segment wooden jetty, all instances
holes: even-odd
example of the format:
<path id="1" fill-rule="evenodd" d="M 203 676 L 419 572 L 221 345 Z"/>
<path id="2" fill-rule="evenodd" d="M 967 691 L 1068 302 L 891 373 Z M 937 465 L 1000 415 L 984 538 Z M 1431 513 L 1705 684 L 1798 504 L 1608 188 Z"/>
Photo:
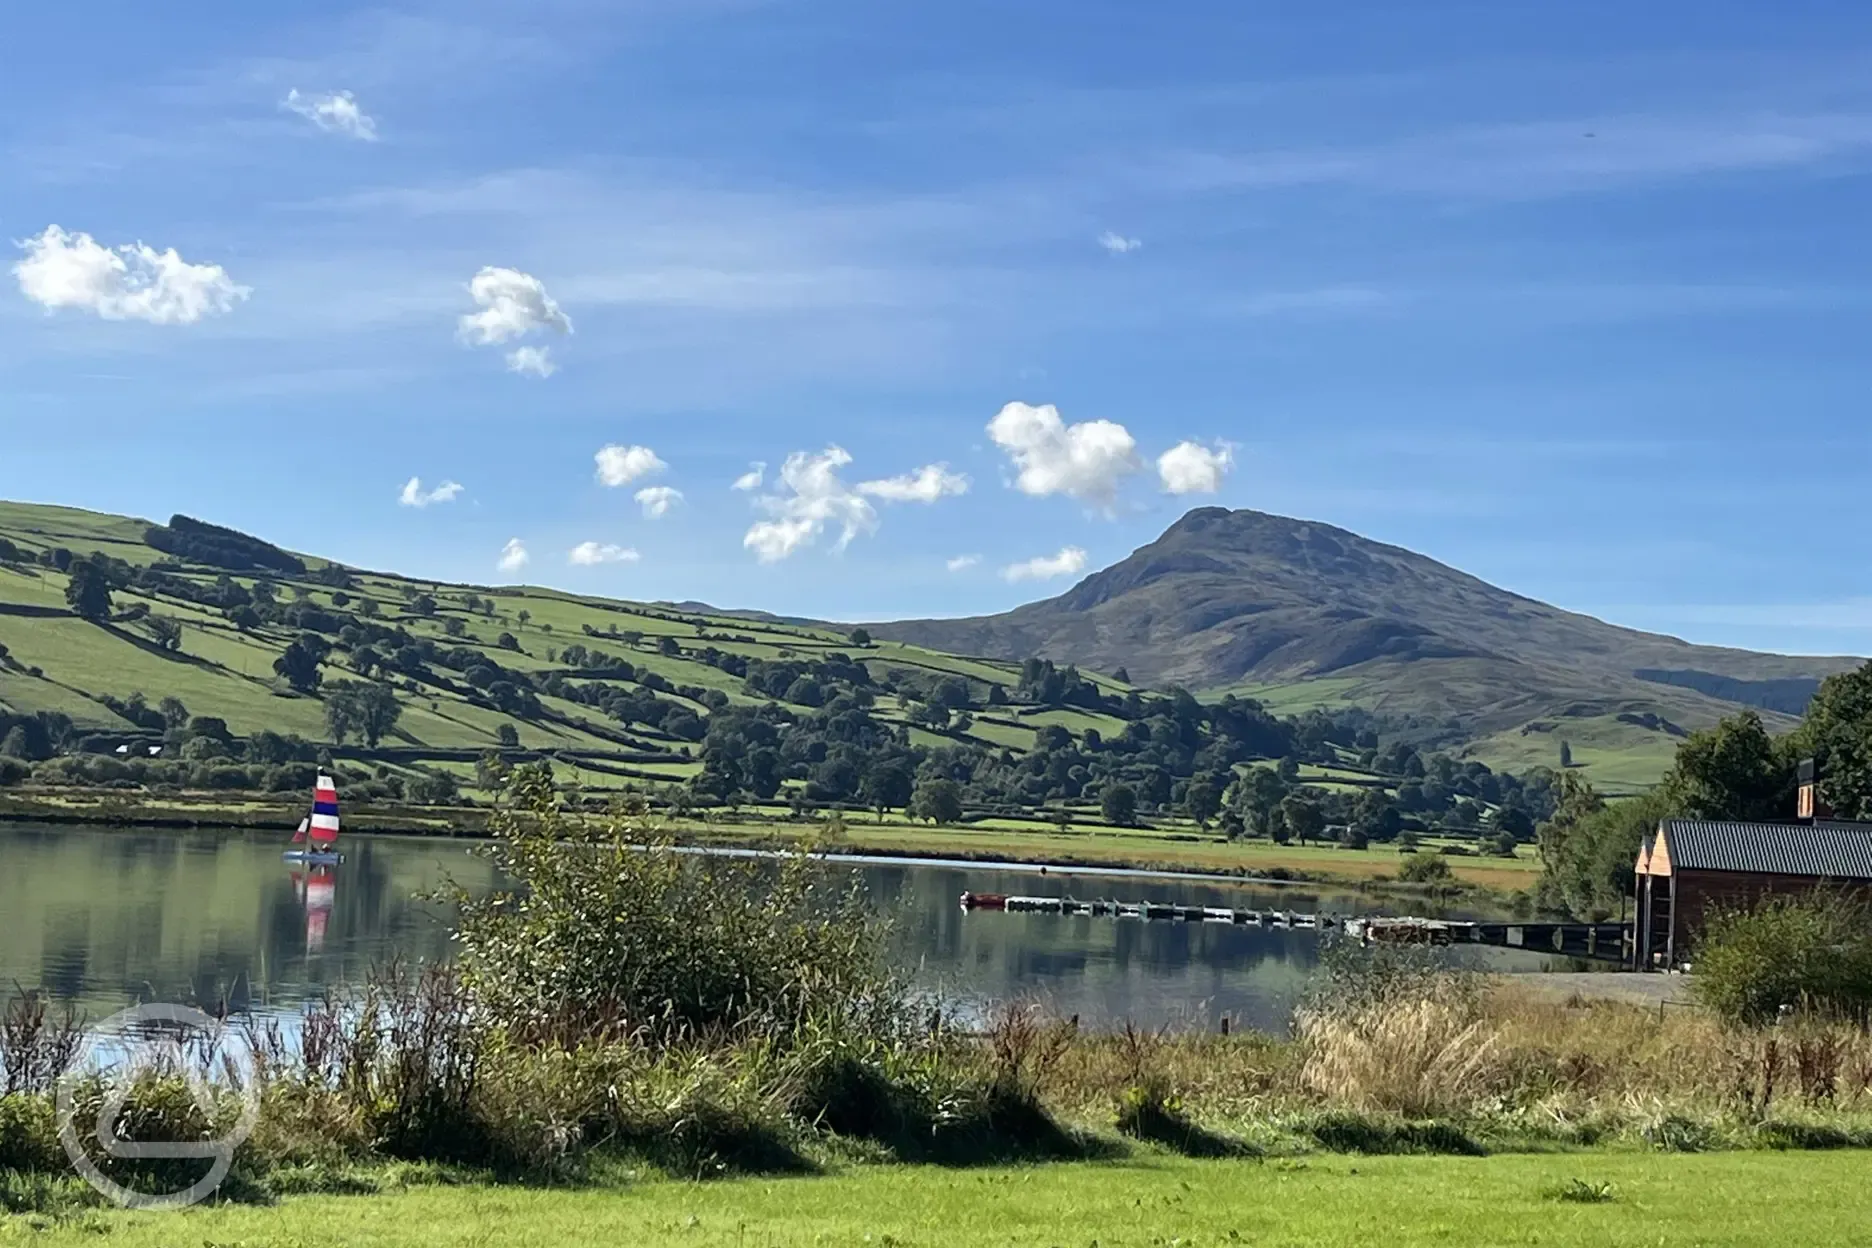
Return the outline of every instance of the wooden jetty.
<path id="1" fill-rule="evenodd" d="M 1409 917 L 1363 917 L 1276 910 L 1237 909 L 1166 904 L 964 892 L 960 900 L 964 910 L 974 910 L 1192 922 L 1341 932 L 1364 943 L 1475 944 L 1613 962 L 1629 961 L 1629 930 L 1625 924 L 1536 921 L 1464 921 Z"/>

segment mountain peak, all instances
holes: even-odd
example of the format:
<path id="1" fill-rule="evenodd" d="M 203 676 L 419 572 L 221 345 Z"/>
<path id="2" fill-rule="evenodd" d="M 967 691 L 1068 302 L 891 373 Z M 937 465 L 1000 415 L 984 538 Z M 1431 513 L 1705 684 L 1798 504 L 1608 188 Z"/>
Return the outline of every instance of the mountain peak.
<path id="1" fill-rule="evenodd" d="M 899 622 L 870 626 L 876 636 L 1001 659 L 1041 655 L 1108 672 L 1122 667 L 1141 683 L 1211 689 L 1240 685 L 1283 685 L 1334 677 L 1333 701 L 1351 697 L 1439 721 L 1463 720 L 1467 730 L 1510 730 L 1548 713 L 1647 714 L 1696 727 L 1773 686 L 1775 700 L 1753 702 L 1772 709 L 1790 700 L 1786 690 L 1853 665 L 1851 660 L 1792 658 L 1705 647 L 1619 627 L 1517 595 L 1427 557 L 1323 522 L 1210 506 L 1187 511 L 1154 540 L 1056 597 L 985 618 Z"/>

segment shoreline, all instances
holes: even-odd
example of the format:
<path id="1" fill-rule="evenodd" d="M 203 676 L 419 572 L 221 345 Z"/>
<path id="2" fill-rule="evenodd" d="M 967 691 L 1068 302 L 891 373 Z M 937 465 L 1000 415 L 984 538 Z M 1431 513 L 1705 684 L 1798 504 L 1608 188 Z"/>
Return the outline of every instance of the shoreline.
<path id="1" fill-rule="evenodd" d="M 1247 864 L 1237 868 L 1200 865 L 1151 852 L 1051 851 L 1039 845 L 1018 851 L 955 843 L 954 834 L 973 835 L 970 829 L 899 827 L 852 823 L 838 841 L 816 843 L 815 850 L 831 857 L 891 864 L 943 866 L 1048 874 L 1142 878 L 1252 887 L 1330 890 L 1440 904 L 1483 902 L 1514 912 L 1521 892 L 1468 880 L 1449 885 L 1410 884 L 1386 876 Z M 298 802 L 273 803 L 234 793 L 224 802 L 126 800 L 106 789 L 93 804 L 38 800 L 25 793 L 0 793 L 0 825 L 33 823 L 80 827 L 138 827 L 166 830 L 277 830 L 287 835 L 302 813 Z M 484 839 L 494 808 L 485 806 L 449 807 L 361 805 L 346 810 L 346 833 L 445 839 Z M 670 826 L 676 843 L 694 848 L 773 852 L 762 843 L 809 841 L 815 824 L 768 823 Z M 863 843 L 867 834 L 909 842 L 905 844 Z"/>

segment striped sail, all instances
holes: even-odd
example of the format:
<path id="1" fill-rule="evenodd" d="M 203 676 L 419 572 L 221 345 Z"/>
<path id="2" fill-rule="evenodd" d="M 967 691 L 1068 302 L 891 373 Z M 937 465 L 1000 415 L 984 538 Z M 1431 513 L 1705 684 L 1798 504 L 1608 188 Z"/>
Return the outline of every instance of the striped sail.
<path id="1" fill-rule="evenodd" d="M 310 819 L 309 835 L 313 844 L 327 846 L 335 843 L 339 833 L 339 814 L 334 781 L 329 775 L 319 774 L 316 783 L 313 809 Z"/>

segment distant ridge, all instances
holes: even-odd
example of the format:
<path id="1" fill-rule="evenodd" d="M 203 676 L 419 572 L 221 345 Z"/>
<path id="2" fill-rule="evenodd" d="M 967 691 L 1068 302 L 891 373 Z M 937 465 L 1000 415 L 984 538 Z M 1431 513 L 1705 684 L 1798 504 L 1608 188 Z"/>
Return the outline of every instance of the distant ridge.
<path id="1" fill-rule="evenodd" d="M 992 616 L 867 624 L 873 635 L 949 651 L 1003 658 L 1039 654 L 1108 673 L 1121 668 L 1137 683 L 1206 689 L 1269 687 L 1312 689 L 1320 701 L 1350 701 L 1423 722 L 1424 733 L 1452 740 L 1567 732 L 1566 720 L 1605 720 L 1640 732 L 1701 727 L 1742 706 L 1761 708 L 1779 727 L 1799 713 L 1822 677 L 1857 666 L 1857 659 L 1783 656 L 1701 645 L 1618 626 L 1517 595 L 1426 557 L 1328 524 L 1211 506 L 1192 510 L 1131 556 L 1084 579 L 1059 596 Z"/>

